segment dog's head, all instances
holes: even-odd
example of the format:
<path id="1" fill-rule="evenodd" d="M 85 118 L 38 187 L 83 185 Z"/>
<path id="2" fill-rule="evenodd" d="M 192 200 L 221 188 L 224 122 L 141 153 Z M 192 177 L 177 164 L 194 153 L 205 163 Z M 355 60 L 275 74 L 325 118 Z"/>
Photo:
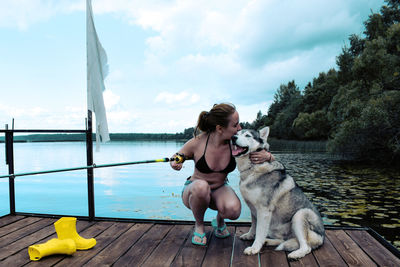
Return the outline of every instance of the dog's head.
<path id="1" fill-rule="evenodd" d="M 258 131 L 246 129 L 240 130 L 237 134 L 232 137 L 232 142 L 233 146 L 232 153 L 234 157 L 240 157 L 248 154 L 252 152 L 259 151 L 263 149 L 269 150 L 269 145 L 267 142 L 269 131 L 269 127 L 265 127 Z"/>

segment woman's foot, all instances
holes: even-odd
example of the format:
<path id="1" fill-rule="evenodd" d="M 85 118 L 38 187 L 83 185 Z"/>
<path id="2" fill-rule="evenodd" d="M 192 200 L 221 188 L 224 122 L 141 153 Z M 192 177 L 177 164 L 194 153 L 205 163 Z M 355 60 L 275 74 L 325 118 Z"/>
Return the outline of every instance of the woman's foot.
<path id="1" fill-rule="evenodd" d="M 202 246 L 206 246 L 207 242 L 206 234 L 205 233 L 199 234 L 198 232 L 194 231 L 192 239 L 192 244 Z"/>
<path id="2" fill-rule="evenodd" d="M 211 224 L 214 229 L 215 236 L 218 238 L 226 238 L 230 236 L 230 234 L 224 221 L 222 219 L 222 225 L 220 222 L 219 224 L 217 219 L 213 219 L 211 223 Z"/>
<path id="3" fill-rule="evenodd" d="M 192 238 L 192 243 L 196 245 L 205 246 L 207 243 L 207 238 L 205 232 L 204 225 L 202 224 L 197 224 L 196 222 Z"/>

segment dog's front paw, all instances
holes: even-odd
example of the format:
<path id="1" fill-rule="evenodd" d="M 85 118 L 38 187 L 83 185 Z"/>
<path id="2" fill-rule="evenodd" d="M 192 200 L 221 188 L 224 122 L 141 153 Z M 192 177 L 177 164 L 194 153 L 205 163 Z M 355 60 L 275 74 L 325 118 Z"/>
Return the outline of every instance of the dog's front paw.
<path id="1" fill-rule="evenodd" d="M 242 240 L 254 240 L 255 235 L 253 233 L 249 232 L 248 233 L 241 235 L 240 238 Z"/>
<path id="2" fill-rule="evenodd" d="M 256 247 L 252 246 L 251 247 L 247 247 L 244 251 L 244 254 L 249 255 L 254 255 L 258 253 L 259 253 L 259 252 L 261 248 Z"/>

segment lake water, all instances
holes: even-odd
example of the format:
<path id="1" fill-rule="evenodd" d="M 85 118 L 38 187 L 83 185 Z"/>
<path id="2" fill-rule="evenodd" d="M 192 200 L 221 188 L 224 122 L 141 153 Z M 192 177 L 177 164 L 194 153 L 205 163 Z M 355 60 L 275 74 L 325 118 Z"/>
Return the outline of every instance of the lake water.
<path id="1" fill-rule="evenodd" d="M 369 226 L 390 241 L 400 249 L 400 170 L 363 166 L 347 165 L 324 153 L 293 153 L 273 151 L 275 157 L 283 163 L 305 193 L 320 210 L 325 224 L 347 226 Z M 192 214 L 181 202 L 181 190 L 186 178 L 192 174 L 194 165 L 192 161 L 187 161 L 180 172 L 170 169 L 169 163 L 154 163 L 95 169 L 95 216 L 102 217 L 189 220 L 193 220 Z M 19 177 L 15 179 L 16 200 L 16 212 L 24 212 L 87 216 L 87 195 L 86 170 Z M 15 173 L 84 166 L 86 165 L 86 150 L 85 143 L 77 142 L 57 143 L 14 143 Z M 171 142 L 141 142 L 111 142 L 101 146 L 100 152 L 94 152 L 94 163 L 99 164 L 151 160 L 170 156 L 180 148 L 183 143 Z M 9 214 L 8 179 L 0 179 L 0 215 Z M 239 186 L 239 174 L 236 170 L 228 175 L 230 184 L 240 197 Z M 250 221 L 250 211 L 242 200 L 242 211 L 239 221 Z M 3 152 L 0 152 L 0 174 L 8 174 Z M 208 210 L 204 218 L 209 221 L 216 216 L 215 211 Z M 4 151 L 4 144 L 0 144 L 0 151 Z"/>

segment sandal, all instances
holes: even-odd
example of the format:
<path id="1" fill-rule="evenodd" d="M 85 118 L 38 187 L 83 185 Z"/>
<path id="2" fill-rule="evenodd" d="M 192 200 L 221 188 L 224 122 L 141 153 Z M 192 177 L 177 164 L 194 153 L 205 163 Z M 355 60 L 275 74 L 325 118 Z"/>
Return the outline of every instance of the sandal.
<path id="1" fill-rule="evenodd" d="M 230 234 L 227 230 L 226 232 L 228 233 L 224 234 L 223 233 L 227 227 L 225 223 L 224 224 L 222 227 L 218 227 L 218 224 L 216 219 L 213 219 L 211 223 L 212 227 L 213 227 L 215 232 L 215 236 L 218 238 L 226 238 L 230 236 Z"/>
<path id="2" fill-rule="evenodd" d="M 203 243 L 203 238 L 205 238 L 206 233 L 200 234 L 194 231 L 192 239 L 192 244 L 200 246 L 206 246 L 206 243 Z M 201 238 L 201 242 L 197 242 L 195 239 L 196 236 L 200 238 Z"/>

